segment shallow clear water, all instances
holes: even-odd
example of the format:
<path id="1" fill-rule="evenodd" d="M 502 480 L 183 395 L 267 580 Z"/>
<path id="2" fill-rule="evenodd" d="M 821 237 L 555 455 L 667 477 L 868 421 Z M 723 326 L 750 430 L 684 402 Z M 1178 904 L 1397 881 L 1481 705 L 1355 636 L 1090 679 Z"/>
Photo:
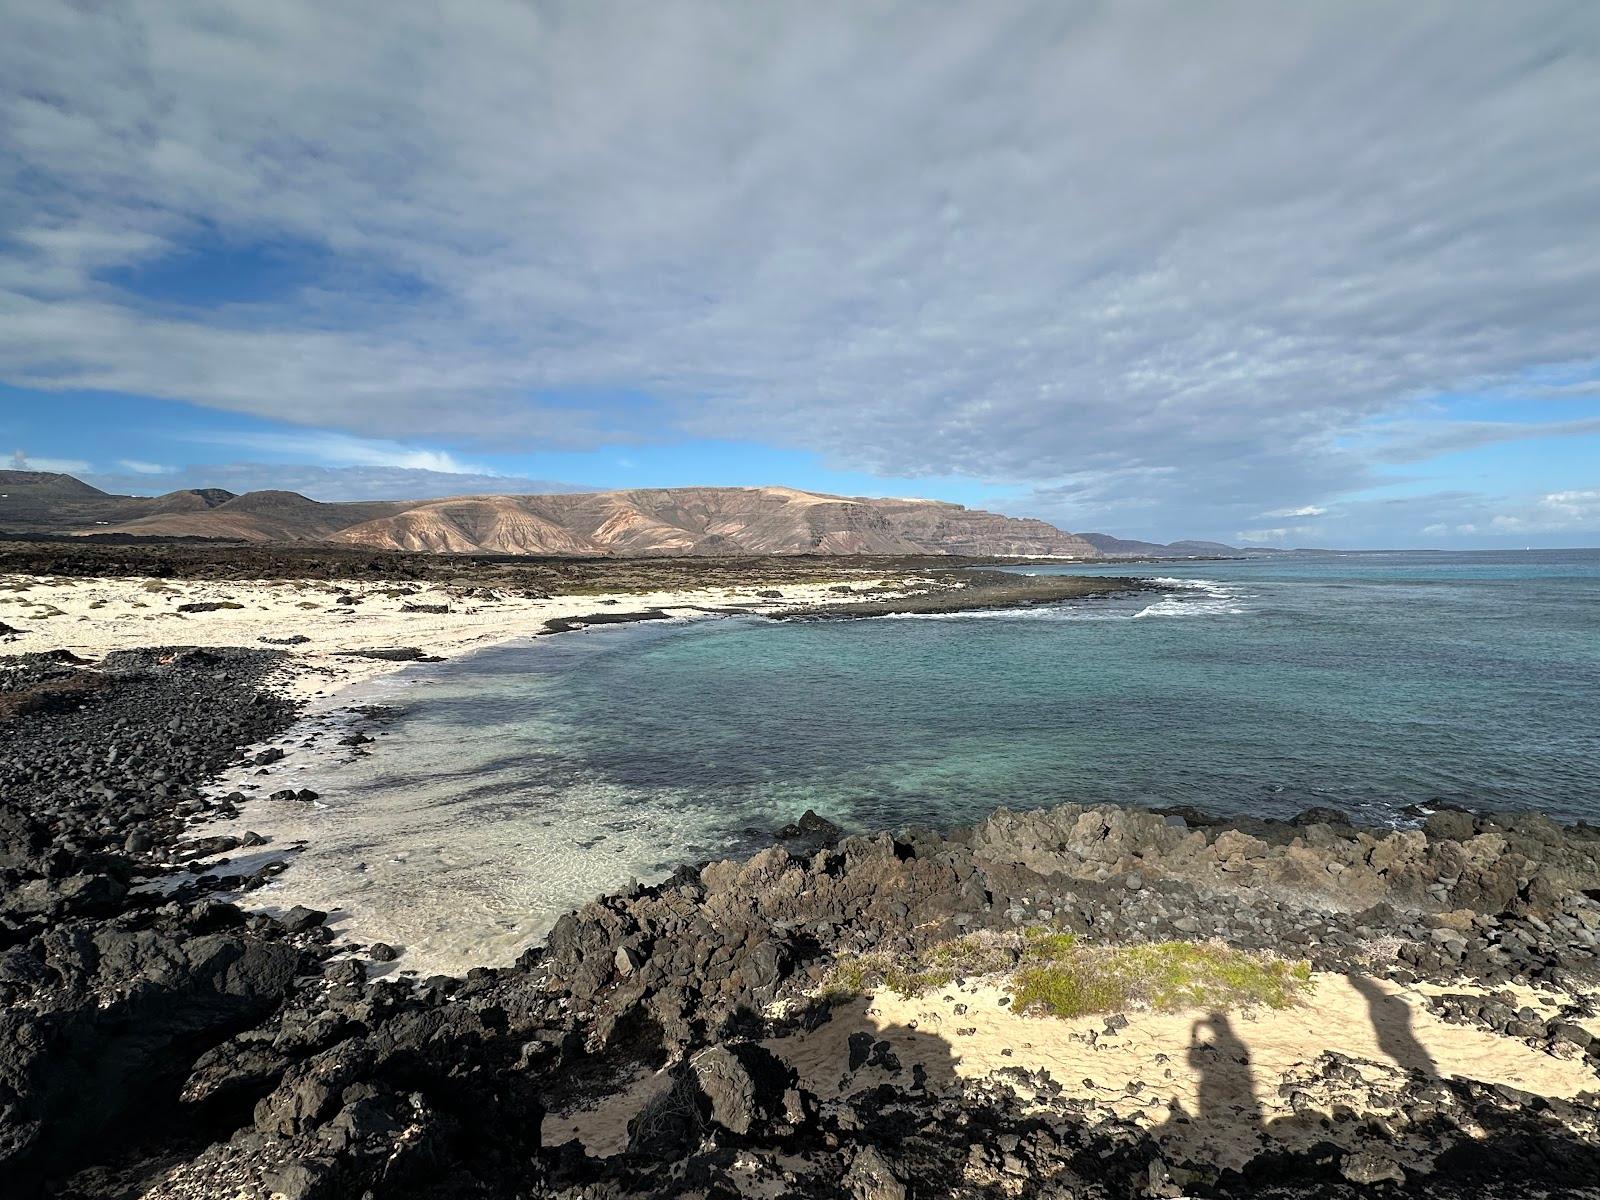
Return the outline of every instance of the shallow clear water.
<path id="1" fill-rule="evenodd" d="M 809 806 L 851 828 L 959 824 L 995 808 L 1101 801 L 1197 804 L 1214 810 L 1287 815 L 1317 803 L 1391 820 L 1408 804 L 1442 799 L 1600 819 L 1600 551 L 1452 555 L 1352 554 L 1278 560 L 1060 568 L 1060 573 L 1139 574 L 1168 579 L 1175 592 L 1014 612 L 841 622 L 735 619 L 603 629 L 495 649 L 378 684 L 367 698 L 402 701 L 408 710 L 375 756 L 319 778 L 327 803 L 306 821 L 313 845 L 285 877 L 285 889 L 317 881 L 357 906 L 405 916 L 441 946 L 467 941 L 490 955 L 528 940 L 571 904 L 682 862 L 746 849 Z"/>

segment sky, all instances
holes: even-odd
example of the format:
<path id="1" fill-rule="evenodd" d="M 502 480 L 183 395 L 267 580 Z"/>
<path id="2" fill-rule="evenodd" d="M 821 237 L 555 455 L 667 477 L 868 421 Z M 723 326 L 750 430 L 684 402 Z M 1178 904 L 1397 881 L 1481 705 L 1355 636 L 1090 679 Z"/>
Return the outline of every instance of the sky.
<path id="1" fill-rule="evenodd" d="M 779 484 L 852 495 L 930 496 L 1126 537 L 1334 547 L 1600 546 L 1600 4 L 1547 2 L 959 3 L 530 3 L 0 1 L 0 466 L 69 471 L 116 492 L 285 486 L 322 499 L 659 486 Z"/>

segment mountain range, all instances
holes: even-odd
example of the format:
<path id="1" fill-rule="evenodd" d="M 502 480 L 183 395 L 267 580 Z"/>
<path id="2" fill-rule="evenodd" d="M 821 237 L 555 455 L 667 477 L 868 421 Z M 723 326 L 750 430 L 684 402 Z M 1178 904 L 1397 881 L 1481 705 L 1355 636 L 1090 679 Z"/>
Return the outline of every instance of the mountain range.
<path id="1" fill-rule="evenodd" d="M 836 496 L 782 487 L 698 487 L 532 495 L 477 495 L 406 501 L 320 502 L 290 491 L 257 491 L 238 495 L 222 489 L 187 489 L 153 497 L 112 495 L 64 473 L 0 471 L 0 530 L 16 533 L 116 534 L 162 538 L 215 538 L 255 543 L 316 541 L 386 550 L 542 555 L 627 556 L 765 554 L 852 554 L 1103 557 L 1228 554 L 1238 552 L 1217 542 L 1181 542 L 1168 545 L 1065 532 L 1041 520 L 1009 517 L 936 500 Z"/>

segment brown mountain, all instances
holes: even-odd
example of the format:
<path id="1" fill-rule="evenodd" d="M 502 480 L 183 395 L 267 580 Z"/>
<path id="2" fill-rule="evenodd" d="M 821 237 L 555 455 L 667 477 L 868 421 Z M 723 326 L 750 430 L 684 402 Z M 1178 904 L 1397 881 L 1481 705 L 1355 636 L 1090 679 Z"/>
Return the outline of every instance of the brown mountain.
<path id="1" fill-rule="evenodd" d="M 231 538 L 254 542 L 322 540 L 352 525 L 401 512 L 413 502 L 401 501 L 322 503 L 290 491 L 256 491 L 237 496 L 226 493 L 228 500 L 203 511 L 160 511 L 97 531 L 168 537 L 191 536 Z"/>
<path id="2" fill-rule="evenodd" d="M 640 556 L 682 554 L 995 554 L 1096 556 L 1093 547 L 1042 522 L 1010 518 L 934 501 L 837 497 L 777 487 L 652 489 L 580 494 L 458 497 L 419 503 L 402 512 L 343 529 L 329 540 L 384 548 L 512 553 Z"/>
<path id="3" fill-rule="evenodd" d="M 109 494 L 66 474 L 0 469 L 0 529 L 19 532 L 53 532 L 86 528 L 110 527 L 144 519 L 155 519 L 177 514 L 196 514 L 208 512 L 235 499 L 234 494 L 222 489 L 186 489 L 150 498 Z"/>
<path id="4" fill-rule="evenodd" d="M 11 491 L 30 498 L 0 497 L 0 528 L 173 537 L 220 537 L 254 542 L 327 541 L 382 549 L 544 555 L 909 554 L 1098 556 L 1092 545 L 1041 521 L 1012 518 L 933 500 L 842 497 L 779 487 L 650 489 L 574 494 L 461 496 L 434 500 L 321 503 L 293 492 L 265 491 L 241 495 L 205 490 L 151 498 L 110 496 L 69 477 L 9 471 L 18 481 Z"/>

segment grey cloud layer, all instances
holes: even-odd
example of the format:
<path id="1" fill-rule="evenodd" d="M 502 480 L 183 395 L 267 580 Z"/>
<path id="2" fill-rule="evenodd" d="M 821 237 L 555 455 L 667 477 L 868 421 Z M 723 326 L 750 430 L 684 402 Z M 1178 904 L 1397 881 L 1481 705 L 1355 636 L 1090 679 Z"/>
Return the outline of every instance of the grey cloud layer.
<path id="1" fill-rule="evenodd" d="M 0 0 L 11 35 L 0 52 L 10 240 L 0 250 L 0 376 L 21 383 L 136 391 L 381 436 L 570 446 L 672 432 L 765 439 L 819 450 L 842 464 L 904 475 L 951 473 L 1045 484 L 1056 498 L 1112 496 L 1205 528 L 1319 500 L 1370 482 L 1372 455 L 1350 437 L 1441 389 L 1502 385 L 1532 368 L 1600 359 L 1600 11 L 1590 3 L 1257 5 L 1097 4 L 652 5 L 479 3 L 442 10 L 385 4 L 129 3 L 94 10 Z M 292 301 L 200 310 L 142 304 L 95 280 L 105 267 L 153 260 L 203 230 L 327 246 L 337 267 Z M 543 392 L 656 396 L 660 412 L 533 402 Z M 1581 379 L 1541 401 L 1557 412 Z"/>

